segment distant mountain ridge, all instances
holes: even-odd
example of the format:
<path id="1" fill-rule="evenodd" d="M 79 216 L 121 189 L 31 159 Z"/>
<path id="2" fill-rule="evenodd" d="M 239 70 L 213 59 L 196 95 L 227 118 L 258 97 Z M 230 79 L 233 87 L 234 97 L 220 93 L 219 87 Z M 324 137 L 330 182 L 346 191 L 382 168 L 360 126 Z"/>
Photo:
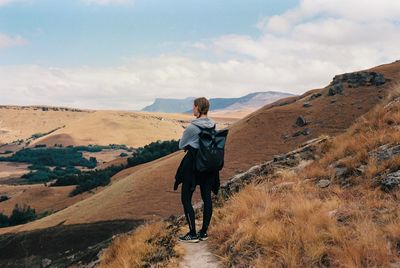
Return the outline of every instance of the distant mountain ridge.
<path id="1" fill-rule="evenodd" d="M 153 104 L 147 106 L 142 109 L 141 111 L 154 112 L 162 112 L 171 113 L 182 112 L 190 110 L 192 107 L 192 103 L 195 98 L 196 97 L 188 97 L 183 99 L 163 98 L 156 98 Z"/>
<path id="2" fill-rule="evenodd" d="M 212 111 L 219 110 L 227 110 L 250 109 L 259 108 L 265 105 L 273 102 L 282 98 L 290 97 L 295 95 L 289 93 L 274 91 L 268 91 L 264 92 L 257 92 L 251 93 L 241 97 L 235 98 L 210 98 L 210 104 Z M 143 108 L 141 111 L 156 112 L 179 113 L 190 113 L 192 108 L 192 104 L 195 97 L 188 97 L 184 99 L 162 98 L 156 98 L 153 104 L 150 105 Z"/>

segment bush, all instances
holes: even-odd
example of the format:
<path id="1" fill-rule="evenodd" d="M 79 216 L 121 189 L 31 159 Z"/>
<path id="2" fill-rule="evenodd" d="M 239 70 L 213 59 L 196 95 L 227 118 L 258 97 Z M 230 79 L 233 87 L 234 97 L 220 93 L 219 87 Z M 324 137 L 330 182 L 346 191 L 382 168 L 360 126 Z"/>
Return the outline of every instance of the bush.
<path id="1" fill-rule="evenodd" d="M 5 215 L 2 213 L 0 213 L 0 229 L 1 227 L 5 227 L 9 226 L 9 218 Z"/>
<path id="2" fill-rule="evenodd" d="M 9 226 L 23 224 L 36 219 L 36 214 L 35 209 L 33 209 L 29 206 L 24 205 L 21 207 L 16 204 L 9 218 Z"/>
<path id="3" fill-rule="evenodd" d="M 37 170 L 29 172 L 28 174 L 25 174 L 21 177 L 27 180 L 31 183 L 48 182 L 52 180 L 69 179 L 70 176 L 73 176 L 77 174 L 80 174 L 82 172 L 80 170 L 75 168 L 76 167 L 67 167 L 65 168 L 57 167 L 53 170 L 51 170 L 47 167 L 43 166 L 29 166 L 30 169 L 37 169 Z M 61 184 L 64 185 L 72 185 L 77 183 L 73 183 L 71 184 Z M 62 185 L 58 185 L 56 186 L 60 186 Z"/>
<path id="4" fill-rule="evenodd" d="M 179 141 L 172 140 L 170 141 L 166 141 L 160 142 L 162 141 L 153 142 L 143 147 L 138 148 L 136 154 L 135 152 L 135 156 L 128 158 L 128 166 L 130 167 L 151 161 L 172 153 L 178 150 L 179 150 Z"/>
<path id="5" fill-rule="evenodd" d="M 123 157 L 129 156 L 128 155 L 128 154 L 123 152 L 124 153 L 122 153 L 118 156 Z"/>
<path id="6" fill-rule="evenodd" d="M 70 197 L 90 190 L 95 188 L 99 186 L 105 186 L 109 184 L 112 176 L 113 176 L 117 173 L 126 167 L 123 165 L 116 166 L 112 166 L 102 170 L 97 170 L 93 171 L 83 172 L 78 176 L 57 180 L 54 185 L 58 185 L 62 183 L 71 182 L 75 182 L 77 185 L 75 189 L 70 193 Z"/>
<path id="7" fill-rule="evenodd" d="M 33 147 L 35 148 L 44 148 L 48 145 L 44 144 L 38 144 Z"/>
<path id="8" fill-rule="evenodd" d="M 32 135 L 31 138 L 34 139 L 35 139 L 45 136 L 45 134 L 43 133 L 36 133 Z"/>
<path id="9" fill-rule="evenodd" d="M 89 160 L 83 157 L 81 152 L 74 148 L 36 148 L 34 149 L 30 148 L 26 148 L 17 152 L 13 155 L 9 157 L 0 157 L 0 161 L 20 162 L 24 162 L 34 164 L 32 165 L 51 166 L 65 167 L 68 166 L 81 166 L 91 168 L 95 168 L 97 161 L 94 157 Z"/>
<path id="10" fill-rule="evenodd" d="M 6 195 L 1 195 L 0 198 L 0 202 L 7 201 L 5 200 L 11 199 Z"/>

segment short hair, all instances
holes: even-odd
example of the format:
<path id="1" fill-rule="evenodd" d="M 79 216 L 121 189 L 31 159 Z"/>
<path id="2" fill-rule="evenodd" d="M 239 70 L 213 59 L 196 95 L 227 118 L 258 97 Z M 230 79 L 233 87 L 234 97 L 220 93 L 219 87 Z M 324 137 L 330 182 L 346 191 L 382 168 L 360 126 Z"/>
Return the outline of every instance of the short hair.
<path id="1" fill-rule="evenodd" d="M 209 110 L 210 105 L 208 100 L 204 97 L 199 97 L 194 100 L 194 105 L 198 107 L 198 110 L 201 116 L 201 114 L 207 115 L 207 114 Z"/>

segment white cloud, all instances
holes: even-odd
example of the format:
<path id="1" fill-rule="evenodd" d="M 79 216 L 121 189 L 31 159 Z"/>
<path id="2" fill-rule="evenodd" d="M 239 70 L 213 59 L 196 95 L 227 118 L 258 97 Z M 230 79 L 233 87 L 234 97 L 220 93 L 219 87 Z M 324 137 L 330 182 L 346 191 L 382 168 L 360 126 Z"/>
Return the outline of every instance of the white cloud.
<path id="1" fill-rule="evenodd" d="M 13 1 L 14 0 L 0 0 L 0 6 L 5 5 Z"/>
<path id="2" fill-rule="evenodd" d="M 74 106 L 92 108 L 139 109 L 149 104 L 157 97 L 168 97 L 183 98 L 189 96 L 202 95 L 210 97 L 221 96 L 237 96 L 246 93 L 248 89 L 258 89 L 263 88 L 270 75 L 265 76 L 269 67 L 260 65 L 255 72 L 253 63 L 233 60 L 224 62 L 214 63 L 175 56 L 161 56 L 155 58 L 134 60 L 124 66 L 112 68 L 92 68 L 86 67 L 69 69 L 65 68 L 47 68 L 34 65 L 16 66 L 6 66 L 0 67 L 0 93 L 2 97 L 1 104 L 41 104 Z"/>
<path id="3" fill-rule="evenodd" d="M 307 90 L 327 85 L 335 74 L 367 68 L 398 59 L 400 54 L 400 1 L 378 0 L 363 1 L 355 0 L 302 0 L 299 6 L 280 15 L 264 18 L 258 24 L 260 36 L 256 38 L 244 35 L 227 35 L 211 40 L 199 40 L 190 46 L 198 57 L 191 57 L 179 55 L 163 55 L 156 57 L 129 60 L 121 66 L 112 68 L 95 68 L 91 67 L 69 68 L 49 68 L 32 65 L 0 67 L 0 92 L 2 104 L 42 104 L 97 108 L 139 109 L 149 104 L 157 97 L 183 98 L 188 96 L 231 97 L 243 95 L 253 91 L 268 90 L 278 90 L 300 94 Z M 207 60 L 201 59 L 198 55 L 207 55 Z"/>
<path id="4" fill-rule="evenodd" d="M 111 5 L 133 5 L 135 1 L 133 0 L 82 0 L 88 4 L 95 4 L 104 6 Z"/>
<path id="5" fill-rule="evenodd" d="M 11 3 L 18 2 L 25 2 L 29 0 L 1 0 L 0 1 L 0 7 Z M 30 0 L 31 1 L 33 0 Z"/>
<path id="6" fill-rule="evenodd" d="M 24 45 L 28 43 L 25 39 L 18 35 L 17 35 L 13 37 L 6 34 L 0 32 L 0 49 L 10 47 Z"/>
<path id="7" fill-rule="evenodd" d="M 336 1 L 326 0 L 302 0 L 298 7 L 287 11 L 280 15 L 264 18 L 259 21 L 257 27 L 263 32 L 257 39 L 244 35 L 235 35 L 223 36 L 213 40 L 215 51 L 228 57 L 233 57 L 239 59 L 246 59 L 254 64 L 265 65 L 281 75 L 274 78 L 281 80 L 283 85 L 289 81 L 289 88 L 293 91 L 305 90 L 317 85 L 321 86 L 328 83 L 331 77 L 337 73 L 362 69 L 398 59 L 400 55 L 400 1 L 394 0 L 372 0 L 368 1 L 356 0 L 340 0 Z M 269 87 L 271 80 L 265 85 Z"/>

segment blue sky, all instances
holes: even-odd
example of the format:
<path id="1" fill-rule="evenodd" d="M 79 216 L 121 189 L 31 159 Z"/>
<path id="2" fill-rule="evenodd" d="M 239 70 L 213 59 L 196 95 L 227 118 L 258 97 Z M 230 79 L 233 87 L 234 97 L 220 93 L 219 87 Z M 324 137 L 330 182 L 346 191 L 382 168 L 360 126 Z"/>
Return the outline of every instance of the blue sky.
<path id="1" fill-rule="evenodd" d="M 6 50 L 0 50 L 0 64 L 32 64 L 67 66 L 87 65 L 104 66 L 120 64 L 127 57 L 155 56 L 164 53 L 191 53 L 182 44 L 213 38 L 227 34 L 245 34 L 255 37 L 260 35 L 256 25 L 261 18 L 282 12 L 295 5 L 296 1 L 263 0 L 241 1 L 236 0 L 214 1 L 195 0 L 183 1 L 138 0 L 131 4 L 110 4 L 106 5 L 90 4 L 83 1 L 68 1 L 40 0 L 25 2 L 14 2 L 0 8 L 0 32 L 13 36 L 18 34 L 28 41 L 26 45 L 13 47 Z"/>
<path id="2" fill-rule="evenodd" d="M 400 59 L 400 0 L 247 0 L 214 1 L 120 0 L 0 0 L 0 105 L 47 105 L 102 109 L 121 109 L 138 110 L 152 103 L 155 98 L 184 98 L 188 96 L 223 97 L 238 97 L 252 92 L 273 90 L 299 94 L 311 89 L 326 86 L 336 74 L 360 70 Z"/>

